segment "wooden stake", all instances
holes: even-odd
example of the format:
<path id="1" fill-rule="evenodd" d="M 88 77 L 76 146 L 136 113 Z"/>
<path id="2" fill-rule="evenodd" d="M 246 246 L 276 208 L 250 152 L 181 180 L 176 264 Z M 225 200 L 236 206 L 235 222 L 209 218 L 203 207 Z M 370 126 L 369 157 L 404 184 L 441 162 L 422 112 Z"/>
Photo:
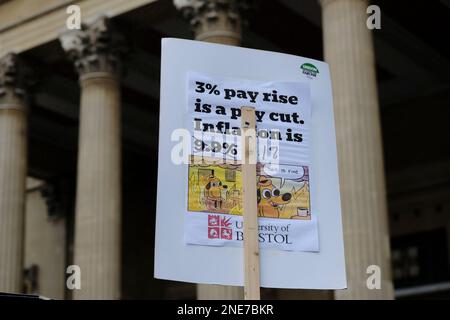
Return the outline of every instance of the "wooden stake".
<path id="1" fill-rule="evenodd" d="M 257 159 L 256 148 L 256 130 L 255 109 L 251 107 L 241 107 L 241 126 L 242 148 L 242 175 L 243 207 L 244 267 L 244 300 L 260 300 L 260 278 L 259 255 L 258 226 L 256 176 L 256 163 Z"/>

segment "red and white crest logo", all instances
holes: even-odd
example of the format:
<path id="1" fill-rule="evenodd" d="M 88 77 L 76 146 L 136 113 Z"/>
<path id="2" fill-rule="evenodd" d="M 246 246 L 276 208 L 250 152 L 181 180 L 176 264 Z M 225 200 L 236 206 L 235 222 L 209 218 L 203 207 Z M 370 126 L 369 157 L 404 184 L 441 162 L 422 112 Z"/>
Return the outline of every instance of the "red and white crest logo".
<path id="1" fill-rule="evenodd" d="M 224 217 L 220 217 L 220 215 L 208 215 L 208 238 L 211 239 L 219 239 L 232 240 L 232 230 L 231 226 L 232 222 L 231 223 L 231 218 Z"/>
<path id="2" fill-rule="evenodd" d="M 212 239 L 216 239 L 220 238 L 220 228 L 218 227 L 208 227 L 208 238 Z"/>

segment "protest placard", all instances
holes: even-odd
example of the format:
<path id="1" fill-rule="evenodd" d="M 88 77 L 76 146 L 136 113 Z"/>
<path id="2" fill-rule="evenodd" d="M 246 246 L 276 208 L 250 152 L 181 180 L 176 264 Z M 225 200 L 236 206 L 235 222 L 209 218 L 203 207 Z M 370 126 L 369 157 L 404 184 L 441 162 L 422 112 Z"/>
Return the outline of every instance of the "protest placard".
<path id="1" fill-rule="evenodd" d="M 155 257 L 155 277 L 163 279 L 232 285 L 243 285 L 243 267 L 242 248 L 243 238 L 242 145 L 241 106 L 249 106 L 255 109 L 257 146 L 256 171 L 257 208 L 261 271 L 261 283 L 262 287 L 337 289 L 346 287 L 337 166 L 331 87 L 328 66 L 322 62 L 291 55 L 176 39 L 164 39 L 162 49 L 160 129 L 159 141 L 158 192 Z"/>

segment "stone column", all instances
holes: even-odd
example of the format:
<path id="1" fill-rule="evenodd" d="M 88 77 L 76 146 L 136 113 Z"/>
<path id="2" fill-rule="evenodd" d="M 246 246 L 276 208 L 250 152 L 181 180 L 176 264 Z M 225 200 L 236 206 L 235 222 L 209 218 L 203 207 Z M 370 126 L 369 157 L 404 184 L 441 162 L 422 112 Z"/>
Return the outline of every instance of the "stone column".
<path id="1" fill-rule="evenodd" d="M 27 122 L 26 105 L 21 71 L 16 55 L 8 54 L 0 58 L 0 292 L 22 293 L 24 220 L 25 200 L 25 191 L 27 168 Z"/>
<path id="2" fill-rule="evenodd" d="M 249 6 L 249 2 L 245 0 L 174 0 L 174 3 L 177 8 L 190 23 L 195 35 L 195 40 L 238 46 L 241 44 L 242 36 L 242 20 L 241 15 Z M 209 299 L 243 299 L 243 287 L 212 285 L 197 285 L 197 298 L 202 300 Z"/>
<path id="3" fill-rule="evenodd" d="M 371 32 L 366 26 L 368 1 L 362 0 L 321 0 L 325 59 L 329 63 L 333 87 L 336 130 L 339 161 L 339 170 L 348 285 L 348 290 L 336 291 L 334 296 L 338 299 L 393 299 L 393 288 L 391 279 L 389 237 L 387 217 L 385 182 L 379 110 L 376 81 L 374 52 Z M 369 275 L 365 272 L 371 264 L 381 267 L 381 290 L 369 290 L 366 285 Z"/>
<path id="4" fill-rule="evenodd" d="M 111 28 L 106 18 L 102 17 L 80 31 L 69 32 L 61 36 L 61 42 L 63 47 L 74 62 L 80 77 L 81 93 L 79 143 L 77 184 L 75 230 L 74 263 L 81 267 L 81 290 L 75 290 L 74 299 L 119 299 L 121 292 L 121 149 L 120 106 L 119 63 L 119 48 L 120 40 Z"/>

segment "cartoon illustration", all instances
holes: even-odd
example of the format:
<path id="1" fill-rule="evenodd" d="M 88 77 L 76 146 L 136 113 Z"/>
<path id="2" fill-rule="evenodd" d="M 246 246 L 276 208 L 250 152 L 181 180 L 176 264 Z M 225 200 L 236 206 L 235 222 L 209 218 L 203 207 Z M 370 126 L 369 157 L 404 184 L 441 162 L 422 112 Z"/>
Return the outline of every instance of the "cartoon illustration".
<path id="1" fill-rule="evenodd" d="M 289 203 L 292 197 L 292 194 L 288 192 L 284 193 L 281 193 L 280 190 L 273 185 L 272 180 L 263 175 L 259 177 L 257 190 L 258 208 L 258 215 L 262 217 L 275 218 L 279 218 L 280 213 L 279 210 L 279 206 Z"/>
<path id="2" fill-rule="evenodd" d="M 230 214 L 239 214 L 240 210 L 242 210 L 241 205 L 241 200 L 242 196 L 241 195 L 241 191 L 236 188 L 236 184 L 227 191 L 227 198 L 230 203 L 230 205 L 232 209 L 230 209 Z"/>
<path id="3" fill-rule="evenodd" d="M 222 190 L 227 188 L 227 185 L 223 185 L 220 179 L 216 178 L 213 174 L 208 179 L 208 181 L 204 189 L 205 204 L 208 210 L 214 211 L 222 209 L 222 206 L 225 199 L 222 196 Z"/>
<path id="4" fill-rule="evenodd" d="M 242 175 L 240 163 L 222 163 L 216 159 L 199 158 L 189 164 L 188 195 L 188 211 L 193 213 L 202 212 L 220 214 L 243 215 L 242 195 Z M 280 172 L 271 172 L 264 168 L 264 164 L 257 164 L 257 184 L 258 216 L 268 218 L 310 220 L 311 216 L 309 180 L 309 170 L 307 166 L 298 166 L 280 165 Z M 226 239 L 228 235 L 225 230 L 223 235 Z M 215 225 L 213 220 L 210 226 Z"/>

